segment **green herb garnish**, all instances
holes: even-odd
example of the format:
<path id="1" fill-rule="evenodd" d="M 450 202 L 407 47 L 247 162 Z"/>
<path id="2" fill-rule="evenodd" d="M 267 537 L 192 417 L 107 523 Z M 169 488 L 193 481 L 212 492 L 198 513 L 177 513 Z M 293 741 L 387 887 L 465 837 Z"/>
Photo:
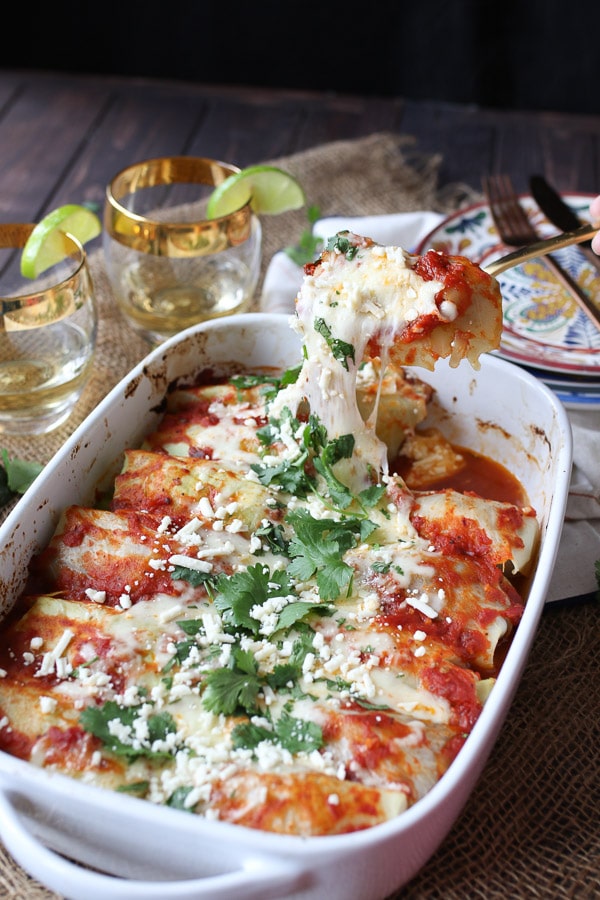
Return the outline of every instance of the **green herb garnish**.
<path id="1" fill-rule="evenodd" d="M 17 458 L 10 459 L 6 450 L 1 451 L 3 467 L 0 467 L 0 507 L 5 505 L 13 499 L 15 494 L 24 494 L 44 468 L 42 464 L 34 462 L 30 462 Z"/>
<path id="2" fill-rule="evenodd" d="M 355 350 L 352 344 L 333 337 L 330 329 L 324 319 L 317 317 L 314 322 L 314 330 L 324 338 L 332 353 L 334 358 L 343 365 L 347 372 L 349 370 L 348 361 L 348 357 L 355 363 Z"/>
<path id="3" fill-rule="evenodd" d="M 84 730 L 96 736 L 108 750 L 119 756 L 125 756 L 131 759 L 142 757 L 159 759 L 172 758 L 173 752 L 162 749 L 153 749 L 153 745 L 163 742 L 169 734 L 176 732 L 175 722 L 169 714 L 164 712 L 150 715 L 146 720 L 147 736 L 142 743 L 137 738 L 135 724 L 140 717 L 141 707 L 124 707 L 113 701 L 107 701 L 102 707 L 87 707 L 80 715 L 80 723 Z M 110 722 L 115 722 L 118 727 L 111 729 Z M 113 732 L 119 730 L 120 737 Z"/>
<path id="4" fill-rule="evenodd" d="M 323 244 L 323 240 L 312 233 L 312 227 L 320 216 L 320 208 L 316 205 L 312 205 L 307 208 L 307 216 L 309 227 L 303 230 L 297 244 L 284 248 L 284 251 L 289 258 L 299 266 L 302 266 L 313 261 L 317 256 Z"/>
<path id="5" fill-rule="evenodd" d="M 358 252 L 358 247 L 351 243 L 347 236 L 348 232 L 340 232 L 328 240 L 327 245 L 327 250 L 336 250 L 343 254 L 349 261 L 353 259 Z"/>

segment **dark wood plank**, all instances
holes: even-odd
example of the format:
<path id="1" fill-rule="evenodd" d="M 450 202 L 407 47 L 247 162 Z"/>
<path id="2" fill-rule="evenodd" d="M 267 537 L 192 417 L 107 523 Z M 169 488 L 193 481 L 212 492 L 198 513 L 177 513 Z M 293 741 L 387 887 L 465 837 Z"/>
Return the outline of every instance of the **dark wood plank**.
<path id="1" fill-rule="evenodd" d="M 562 115 L 550 114 L 541 114 L 538 120 L 539 139 L 542 147 L 543 174 L 563 192 L 580 191 L 595 193 L 600 192 L 600 117 L 566 117 Z"/>
<path id="2" fill-rule="evenodd" d="M 50 208 L 56 205 L 56 192 L 80 154 L 94 128 L 95 121 L 108 99 L 108 90 L 100 85 L 91 85 L 84 91 L 73 81 L 59 79 L 24 82 L 17 87 L 17 95 L 4 111 L 0 123 L 0 194 L 3 204 L 5 221 L 36 221 Z"/>
<path id="3" fill-rule="evenodd" d="M 240 97 L 208 95 L 205 118 L 198 122 L 188 149 L 190 155 L 207 156 L 223 160 L 242 167 L 289 154 L 296 149 L 298 131 L 305 115 L 303 101 L 262 91 L 246 93 Z"/>
<path id="4" fill-rule="evenodd" d="M 0 121 L 7 112 L 11 103 L 14 102 L 18 95 L 19 85 L 19 80 L 17 76 L 8 73 L 0 78 Z"/>
<path id="5" fill-rule="evenodd" d="M 510 174 L 518 191 L 527 191 L 529 174 L 540 171 L 548 176 L 563 190 L 600 191 L 599 155 L 600 141 L 600 117 L 563 114 L 481 109 L 477 107 L 407 101 L 401 123 L 404 130 L 416 135 L 423 150 L 443 155 L 439 182 L 464 182 L 477 191 L 481 189 L 481 175 L 487 172 L 506 172 Z"/>
<path id="6" fill-rule="evenodd" d="M 350 96 L 328 97 L 324 95 L 319 103 L 311 104 L 300 138 L 299 146 L 300 150 L 336 140 L 346 140 L 365 136 L 380 131 L 397 131 L 401 113 L 402 101 Z"/>
<path id="7" fill-rule="evenodd" d="M 261 88 L 249 88 L 99 76 L 7 71 L 0 73 L 0 192 L 3 220 L 36 220 L 48 210 L 68 201 L 102 204 L 106 182 L 123 167 L 147 157 L 171 154 L 207 155 L 243 166 L 293 153 L 330 141 L 355 138 L 379 131 L 393 131 L 414 138 L 415 153 L 440 155 L 439 186 L 461 183 L 479 192 L 481 175 L 489 171 L 509 171 L 518 189 L 526 190 L 530 172 L 543 171 L 560 189 L 593 192 L 600 188 L 600 116 L 494 110 L 446 103 Z"/>
<path id="8" fill-rule="evenodd" d="M 402 131 L 415 137 L 418 149 L 425 154 L 440 154 L 439 187 L 461 183 L 477 191 L 481 190 L 480 175 L 489 169 L 493 157 L 494 135 L 493 124 L 482 121 L 476 107 L 426 102 L 406 101 L 401 122 Z"/>
<path id="9" fill-rule="evenodd" d="M 112 177 L 126 166 L 145 159 L 162 156 L 187 154 L 198 121 L 205 114 L 205 102 L 202 98 L 196 99 L 169 89 L 155 90 L 143 85 L 133 85 L 125 89 L 118 89 L 111 92 L 108 102 L 95 123 L 90 139 L 74 161 L 69 171 L 53 197 L 53 206 L 68 202 L 86 202 L 103 204 L 105 187 Z"/>
<path id="10" fill-rule="evenodd" d="M 120 169 L 136 161 L 154 156 L 178 154 L 211 156 L 243 166 L 289 154 L 327 141 L 359 137 L 380 130 L 395 130 L 400 116 L 400 101 L 369 100 L 357 97 L 340 97 L 299 92 L 224 88 L 153 81 L 148 79 L 80 78 L 64 75 L 24 73 L 18 78 L 13 76 L 7 91 L 13 101 L 0 116 L 0 157 L 4 162 L 0 175 L 0 189 L 13 216 L 20 220 L 36 220 L 50 209 L 67 202 L 102 204 L 106 182 Z"/>

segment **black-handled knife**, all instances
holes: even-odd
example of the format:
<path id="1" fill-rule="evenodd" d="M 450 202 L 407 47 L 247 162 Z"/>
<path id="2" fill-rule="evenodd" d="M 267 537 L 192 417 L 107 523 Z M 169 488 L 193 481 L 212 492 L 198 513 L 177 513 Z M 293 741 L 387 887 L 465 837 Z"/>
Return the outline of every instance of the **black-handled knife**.
<path id="1" fill-rule="evenodd" d="M 559 193 L 540 175 L 533 175 L 530 179 L 530 190 L 534 199 L 549 221 L 562 231 L 570 231 L 581 226 L 584 222 L 563 199 Z M 591 248 L 591 242 L 585 242 L 578 245 L 580 249 L 593 266 L 600 272 L 600 258 Z"/>

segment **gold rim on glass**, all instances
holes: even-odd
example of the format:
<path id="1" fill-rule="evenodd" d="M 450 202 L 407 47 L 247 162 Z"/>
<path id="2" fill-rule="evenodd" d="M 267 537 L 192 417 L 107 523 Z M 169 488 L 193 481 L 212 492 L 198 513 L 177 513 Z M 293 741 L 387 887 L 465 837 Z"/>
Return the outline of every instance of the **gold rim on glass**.
<path id="1" fill-rule="evenodd" d="M 223 217 L 192 222 L 160 222 L 130 211 L 120 202 L 124 197 L 144 188 L 179 183 L 187 183 L 217 186 L 230 176 L 241 171 L 237 166 L 206 158 L 181 156 L 150 159 L 127 167 L 117 174 L 107 187 L 104 220 L 105 231 L 116 241 L 141 253 L 171 257 L 192 257 L 213 254 L 242 243 L 250 237 L 252 226 L 252 212 L 249 202 L 237 210 Z"/>
<path id="2" fill-rule="evenodd" d="M 86 253 L 81 243 L 70 233 L 57 233 L 56 240 L 62 240 L 65 258 L 70 258 L 75 268 L 59 281 L 52 281 L 52 276 L 38 278 L 31 290 L 21 289 L 4 294 L 0 291 L 0 329 L 8 330 L 19 330 L 53 323 L 69 315 L 82 305 L 82 297 L 87 295 L 91 290 L 90 278 L 86 263 Z M 9 223 L 0 225 L 0 249 L 19 249 L 23 248 L 35 225 L 31 223 Z"/>

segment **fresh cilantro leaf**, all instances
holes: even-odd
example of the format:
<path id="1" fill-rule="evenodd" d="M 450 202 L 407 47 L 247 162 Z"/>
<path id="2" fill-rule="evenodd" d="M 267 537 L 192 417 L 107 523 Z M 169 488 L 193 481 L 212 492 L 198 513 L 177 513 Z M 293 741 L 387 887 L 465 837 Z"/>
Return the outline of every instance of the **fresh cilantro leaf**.
<path id="1" fill-rule="evenodd" d="M 263 373 L 255 375 L 249 374 L 243 374 L 231 377 L 231 383 L 237 390 L 238 396 L 242 396 L 242 392 L 245 390 L 258 387 L 267 402 L 271 401 L 276 395 L 280 389 L 296 381 L 301 368 L 301 366 L 296 366 L 287 370 L 281 375 L 272 375 Z"/>
<path id="2" fill-rule="evenodd" d="M 284 712 L 275 723 L 275 731 L 280 744 L 291 753 L 297 753 L 301 751 L 311 752 L 320 749 L 324 742 L 322 730 L 317 723 L 296 718 Z"/>
<path id="3" fill-rule="evenodd" d="M 84 730 L 96 736 L 114 754 L 135 759 L 140 757 L 155 758 L 172 758 L 172 752 L 152 749 L 153 743 L 165 740 L 168 734 L 176 732 L 175 722 L 170 714 L 163 712 L 149 716 L 146 720 L 148 735 L 141 747 L 136 737 L 135 724 L 140 716 L 140 707 L 122 707 L 114 701 L 108 701 L 101 707 L 88 707 L 80 714 L 80 723 Z M 109 726 L 115 720 L 122 727 L 118 730 L 131 736 L 131 743 L 112 733 Z"/>
<path id="4" fill-rule="evenodd" d="M 171 574 L 172 580 L 183 580 L 188 582 L 191 586 L 196 587 L 204 585 L 208 587 L 214 582 L 216 576 L 212 573 L 201 572 L 185 566 L 175 566 Z"/>
<path id="5" fill-rule="evenodd" d="M 234 656 L 234 663 L 236 668 L 242 672 L 251 675 L 255 675 L 258 668 L 256 660 L 251 650 L 244 650 L 239 647 L 235 647 L 233 652 Z"/>
<path id="6" fill-rule="evenodd" d="M 0 471 L 0 506 L 6 505 L 12 499 L 14 494 L 24 494 L 43 469 L 43 464 L 25 461 L 15 457 L 10 459 L 6 450 L 2 448 L 1 452 L 3 467 Z"/>
<path id="7" fill-rule="evenodd" d="M 266 676 L 267 684 L 274 690 L 280 690 L 286 688 L 291 684 L 298 680 L 302 673 L 302 668 L 301 664 L 288 662 L 274 667 L 274 671 Z"/>
<path id="8" fill-rule="evenodd" d="M 297 753 L 302 751 L 309 752 L 320 749 L 323 745 L 323 735 L 321 727 L 316 723 L 292 717 L 289 713 L 284 712 L 274 724 L 274 730 L 251 723 L 243 723 L 236 726 L 232 733 L 232 741 L 235 748 L 255 749 L 261 743 L 265 741 L 278 744 L 291 753 Z"/>
<path id="9" fill-rule="evenodd" d="M 328 442 L 324 447 L 322 453 L 322 458 L 324 463 L 330 467 L 342 459 L 346 459 L 351 458 L 355 444 L 355 437 L 351 434 L 346 434 L 338 437 Z"/>
<path id="10" fill-rule="evenodd" d="M 334 679 L 328 679 L 326 683 L 330 691 L 342 693 L 342 692 L 347 693 L 351 691 L 352 683 L 338 676 Z"/>
<path id="11" fill-rule="evenodd" d="M 244 629 L 256 635 L 259 631 L 261 624 L 259 620 L 250 615 L 250 610 L 255 606 L 262 605 L 272 597 L 296 597 L 296 591 L 287 571 L 282 570 L 271 572 L 268 567 L 259 564 L 229 576 L 223 574 L 218 581 L 219 594 L 215 598 L 214 602 L 222 617 L 224 627 L 230 630 Z M 304 617 L 308 613 L 307 605 L 291 601 L 280 612 L 276 630 L 286 627 Z M 294 608 L 287 612 L 289 606 Z"/>
<path id="12" fill-rule="evenodd" d="M 312 227 L 320 216 L 320 208 L 315 205 L 310 205 L 307 210 L 307 218 L 310 227 L 303 230 L 297 244 L 285 247 L 284 251 L 298 266 L 302 266 L 314 260 L 323 244 L 322 239 L 312 233 Z"/>
<path id="13" fill-rule="evenodd" d="M 257 634 L 260 628 L 260 621 L 250 615 L 250 610 L 255 606 L 264 604 L 269 598 L 296 593 L 287 573 L 283 571 L 270 572 L 269 568 L 259 563 L 232 575 L 221 574 L 217 580 L 216 587 L 218 592 L 214 600 L 215 605 L 221 614 L 224 627 L 236 630 L 241 628 L 253 634 Z"/>
<path id="14" fill-rule="evenodd" d="M 255 530 L 254 534 L 264 542 L 272 553 L 287 555 L 287 543 L 282 526 L 278 523 L 266 522 Z"/>
<path id="15" fill-rule="evenodd" d="M 334 504 L 341 509 L 346 509 L 352 502 L 354 498 L 350 489 L 340 481 L 333 472 L 332 468 L 339 460 L 350 458 L 354 448 L 355 440 L 353 435 L 349 434 L 340 436 L 324 444 L 320 457 L 314 458 L 313 465 L 326 482 L 330 497 Z"/>
<path id="16" fill-rule="evenodd" d="M 334 359 L 341 363 L 344 368 L 349 372 L 348 357 L 355 363 L 355 350 L 352 344 L 332 336 L 331 330 L 323 318 L 317 317 L 314 322 L 314 330 L 324 338 L 333 355 Z"/>
<path id="17" fill-rule="evenodd" d="M 326 246 L 327 250 L 337 250 L 346 257 L 346 259 L 351 260 L 356 256 L 359 248 L 352 244 L 347 236 L 348 232 L 341 232 L 336 235 L 328 239 Z"/>
<path id="18" fill-rule="evenodd" d="M 354 498 L 352 491 L 336 477 L 331 469 L 324 463 L 322 458 L 316 457 L 313 461 L 314 468 L 325 480 L 330 499 L 335 506 L 342 510 L 347 509 L 351 504 Z"/>
<path id="19" fill-rule="evenodd" d="M 278 630 L 290 628 L 310 614 L 315 613 L 322 615 L 333 615 L 334 608 L 320 602 L 295 601 L 288 604 L 283 608 L 279 616 L 278 625 Z"/>
<path id="20" fill-rule="evenodd" d="M 308 459 L 308 451 L 302 451 L 299 444 L 296 458 L 288 458 L 272 466 L 265 465 L 264 463 L 252 464 L 251 468 L 258 476 L 261 483 L 268 486 L 272 483 L 280 486 L 283 490 L 304 497 L 310 488 L 304 465 Z M 257 435 L 263 445 L 270 446 L 282 440 L 282 432 L 285 426 L 286 431 L 296 435 L 301 429 L 301 423 L 292 414 L 288 407 L 284 407 L 280 418 L 270 417 L 268 424 L 257 430 Z"/>
<path id="21" fill-rule="evenodd" d="M 275 385 L 279 385 L 280 380 L 279 376 L 263 374 L 251 375 L 253 374 L 242 374 L 240 375 L 232 376 L 230 380 L 231 384 L 240 392 L 256 387 Z"/>
<path id="22" fill-rule="evenodd" d="M 295 630 L 298 634 L 294 641 L 292 649 L 292 653 L 289 659 L 289 664 L 301 670 L 306 656 L 310 652 L 314 652 L 314 642 L 315 632 L 307 625 L 301 622 Z"/>
<path id="23" fill-rule="evenodd" d="M 385 493 L 386 489 L 385 484 L 375 484 L 360 492 L 357 498 L 361 506 L 368 508 L 374 508 L 381 499 Z"/>
<path id="24" fill-rule="evenodd" d="M 177 625 L 184 631 L 184 633 L 190 636 L 195 636 L 199 634 L 203 634 L 205 629 L 203 621 L 200 619 L 195 619 L 193 620 L 181 620 L 177 621 Z"/>
<path id="25" fill-rule="evenodd" d="M 293 460 L 285 460 L 273 466 L 267 466 L 263 464 L 251 464 L 251 468 L 256 474 L 260 482 L 266 486 L 273 484 L 278 485 L 283 491 L 293 494 L 298 497 L 304 497 L 311 491 L 311 481 L 304 469 L 304 465 L 309 455 L 305 452 Z"/>
<path id="26" fill-rule="evenodd" d="M 295 383 L 296 383 L 301 370 L 303 366 L 299 365 L 291 367 L 284 372 L 280 380 L 280 387 L 283 388 Z"/>
<path id="27" fill-rule="evenodd" d="M 224 627 L 230 630 L 236 630 L 241 628 L 254 634 L 258 633 L 260 625 L 258 620 L 250 616 L 250 609 L 266 600 L 268 593 L 269 569 L 261 564 L 248 567 L 245 571 L 236 572 L 232 575 L 220 574 L 215 585 L 217 593 L 214 600 L 215 605 L 221 615 Z"/>
<path id="28" fill-rule="evenodd" d="M 262 726 L 249 722 L 236 725 L 231 733 L 232 744 L 235 749 L 255 749 L 258 745 L 264 741 L 272 742 L 274 738 L 274 734 L 272 730 Z"/>
<path id="29" fill-rule="evenodd" d="M 166 805 L 169 807 L 188 812 L 194 812 L 191 808 L 186 805 L 186 799 L 193 789 L 192 786 L 182 786 L 175 789 L 168 799 Z"/>
<path id="30" fill-rule="evenodd" d="M 166 674 L 172 670 L 176 664 L 182 665 L 189 657 L 193 649 L 198 647 L 197 642 L 192 638 L 184 641 L 180 641 L 175 644 L 175 651 L 172 657 L 164 666 L 162 670 L 162 674 Z"/>
<path id="31" fill-rule="evenodd" d="M 206 709 L 216 714 L 232 715 L 241 709 L 250 715 L 257 712 L 257 697 L 262 685 L 261 681 L 256 673 L 249 673 L 236 668 L 220 668 L 208 673 L 204 679 L 203 686 L 202 702 Z"/>
<path id="32" fill-rule="evenodd" d="M 243 399 L 245 390 L 255 388 L 259 388 L 259 392 L 267 402 L 273 399 L 277 394 L 280 388 L 280 377 L 266 374 L 254 375 L 245 374 L 231 377 L 231 383 L 236 389 L 238 395 L 238 399 Z"/>
<path id="33" fill-rule="evenodd" d="M 401 576 L 405 574 L 401 566 L 397 565 L 392 565 L 390 562 L 376 561 L 371 564 L 371 568 L 374 572 L 382 574 L 387 574 L 391 571 L 395 572 Z"/>
<path id="34" fill-rule="evenodd" d="M 267 447 L 272 445 L 279 439 L 279 429 L 269 422 L 268 424 L 257 429 L 256 435 L 261 443 L 262 444 Z"/>
<path id="35" fill-rule="evenodd" d="M 336 599 L 345 588 L 349 587 L 354 569 L 342 560 L 343 553 L 357 542 L 355 520 L 347 520 L 340 522 L 330 519 L 315 519 L 305 510 L 299 510 L 289 514 L 287 519 L 294 531 L 294 536 L 291 540 L 288 548 L 292 560 L 288 569 L 291 576 L 307 582 L 316 572 L 316 580 L 322 600 Z"/>
<path id="36" fill-rule="evenodd" d="M 327 431 L 317 416 L 311 413 L 309 416 L 308 422 L 303 432 L 303 443 L 306 448 L 311 449 L 318 454 L 327 442 Z"/>
<path id="37" fill-rule="evenodd" d="M 138 796 L 144 796 L 147 792 L 149 788 L 149 782 L 144 780 L 127 784 L 119 785 L 116 789 L 117 792 L 128 793 Z"/>

